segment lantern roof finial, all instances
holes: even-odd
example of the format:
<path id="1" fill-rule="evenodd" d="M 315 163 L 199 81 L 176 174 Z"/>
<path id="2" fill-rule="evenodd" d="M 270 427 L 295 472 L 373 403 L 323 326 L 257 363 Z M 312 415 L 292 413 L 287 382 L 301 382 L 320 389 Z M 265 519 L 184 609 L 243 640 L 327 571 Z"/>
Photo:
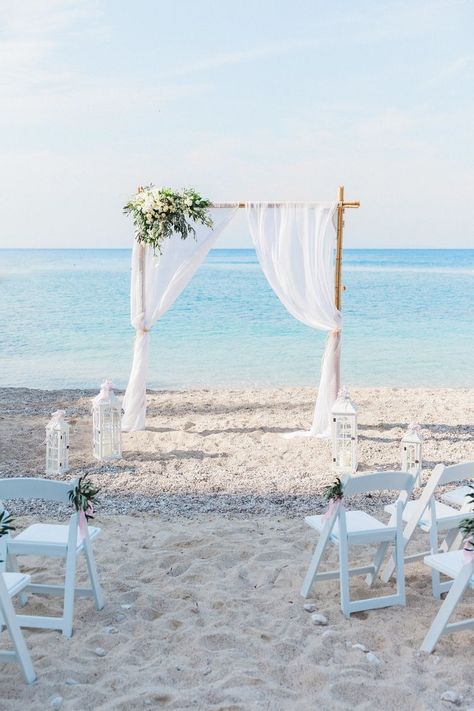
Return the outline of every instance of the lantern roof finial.
<path id="1" fill-rule="evenodd" d="M 332 409 L 332 414 L 357 414 L 357 409 L 356 405 L 352 401 L 348 389 L 343 385 L 340 389 L 336 400 Z"/>
<path id="2" fill-rule="evenodd" d="M 113 388 L 113 384 L 111 380 L 106 378 L 102 383 L 100 387 L 100 391 L 98 395 L 92 399 L 92 403 L 93 407 L 97 406 L 101 404 L 106 404 L 118 406 L 119 402 L 114 392 Z"/>
<path id="3" fill-rule="evenodd" d="M 65 420 L 66 411 L 61 409 L 52 413 L 51 417 L 46 426 L 49 429 L 57 428 L 61 426 L 65 426 L 69 424 Z"/>
<path id="4" fill-rule="evenodd" d="M 408 425 L 407 432 L 402 439 L 402 443 L 403 442 L 419 443 L 423 441 L 423 437 L 421 433 L 421 427 L 417 422 L 412 422 Z"/>

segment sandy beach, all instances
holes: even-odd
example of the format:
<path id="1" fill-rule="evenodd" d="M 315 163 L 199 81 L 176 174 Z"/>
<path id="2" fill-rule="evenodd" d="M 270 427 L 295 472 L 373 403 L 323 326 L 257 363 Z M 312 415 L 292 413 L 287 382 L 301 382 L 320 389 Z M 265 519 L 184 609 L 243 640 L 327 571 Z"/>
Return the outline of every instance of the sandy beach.
<path id="1" fill-rule="evenodd" d="M 428 570 L 421 562 L 407 566 L 407 607 L 359 613 L 346 620 L 340 612 L 338 584 L 329 582 L 312 589 L 317 610 L 328 617 L 328 626 L 314 626 L 298 592 L 316 537 L 303 521 L 303 514 L 321 511 L 323 486 L 332 481 L 329 442 L 315 439 L 283 440 L 281 433 L 309 426 L 315 394 L 311 389 L 164 392 L 150 393 L 147 431 L 123 435 L 124 459 L 110 466 L 93 461 L 90 444 L 90 391 L 2 389 L 1 400 L 0 476 L 44 475 L 44 425 L 50 413 L 61 406 L 72 424 L 70 479 L 88 470 L 103 489 L 96 522 L 104 531 L 95 548 L 107 606 L 99 613 L 87 599 L 76 602 L 75 631 L 71 641 L 52 631 L 24 631 L 39 681 L 28 688 L 15 665 L 2 674 L 3 709 L 48 709 L 54 696 L 62 696 L 64 709 L 124 710 L 145 708 L 245 710 L 260 709 L 444 709 L 452 706 L 440 698 L 450 688 L 463 696 L 462 709 L 474 706 L 471 678 L 472 631 L 442 638 L 433 656 L 417 653 L 421 642 L 440 604 L 432 598 Z M 360 409 L 360 470 L 399 468 L 399 443 L 409 421 L 418 420 L 425 438 L 425 480 L 436 462 L 451 463 L 474 458 L 473 391 L 466 389 L 421 390 L 363 389 L 351 392 Z M 12 508 L 19 528 L 38 516 L 50 515 L 48 508 L 15 502 Z M 56 567 L 51 562 L 30 560 L 27 567 L 42 580 Z M 383 516 L 384 495 L 357 501 L 357 505 Z M 30 607 L 39 613 L 59 610 L 57 602 L 36 597 Z M 353 579 L 353 596 L 363 596 L 366 589 L 362 579 Z M 468 597 L 458 609 L 459 617 L 470 615 L 473 599 Z M 366 561 L 371 552 L 360 549 L 353 560 Z M 356 644 L 364 645 L 380 662 L 375 664 Z M 103 648 L 106 656 L 96 656 L 97 647 Z"/>
<path id="2" fill-rule="evenodd" d="M 44 475 L 44 427 L 54 409 L 65 409 L 71 426 L 69 480 L 89 470 L 104 490 L 102 511 L 111 513 L 156 512 L 166 517 L 189 516 L 204 512 L 231 515 L 275 513 L 298 516 L 313 512 L 321 506 L 321 491 L 335 479 L 330 465 L 330 441 L 313 438 L 284 439 L 281 433 L 310 428 L 315 398 L 315 389 L 163 391 L 148 394 L 147 431 L 123 434 L 123 459 L 113 464 L 99 463 L 92 458 L 90 400 L 97 392 L 72 390 L 51 391 L 5 388 L 0 390 L 0 476 L 27 475 Z M 421 424 L 424 439 L 424 479 L 438 462 L 449 464 L 474 458 L 474 391 L 470 389 L 415 389 L 377 388 L 352 390 L 351 394 L 359 409 L 359 470 L 400 469 L 400 441 L 409 423 L 415 420 Z M 378 506 L 376 499 L 364 502 L 368 509 Z"/>
<path id="3" fill-rule="evenodd" d="M 222 711 L 340 709 L 444 709 L 448 707 L 439 697 L 451 688 L 464 697 L 462 709 L 474 705 L 472 682 L 472 632 L 443 637 L 434 655 L 418 654 L 418 648 L 440 604 L 431 597 L 429 573 L 420 562 L 407 568 L 407 607 L 359 613 L 346 620 L 340 612 L 337 583 L 325 583 L 313 590 L 317 610 L 327 616 L 329 625 L 317 628 L 304 608 L 299 588 L 315 539 L 299 518 L 250 516 L 246 520 L 202 515 L 190 520 L 164 521 L 161 516 L 101 516 L 102 545 L 97 544 L 97 559 L 106 597 L 105 609 L 96 613 L 91 602 L 81 599 L 76 603 L 75 630 L 70 641 L 51 631 L 24 631 L 38 675 L 37 684 L 25 686 L 15 665 L 2 678 L 2 708 L 14 711 L 49 709 L 52 698 L 64 697 L 62 708 L 77 711 L 129 711 L 133 709 L 218 709 Z M 57 601 L 31 605 L 39 613 L 59 611 Z M 472 600 L 467 600 L 458 608 L 459 617 L 470 615 Z M 365 595 L 363 580 L 353 582 L 353 595 Z M 363 645 L 375 654 L 380 664 L 375 663 L 356 644 Z M 43 579 L 50 564 L 32 569 Z M 107 652 L 102 658 L 96 655 L 98 646 Z M 335 550 L 331 551 L 331 563 L 336 563 Z"/>

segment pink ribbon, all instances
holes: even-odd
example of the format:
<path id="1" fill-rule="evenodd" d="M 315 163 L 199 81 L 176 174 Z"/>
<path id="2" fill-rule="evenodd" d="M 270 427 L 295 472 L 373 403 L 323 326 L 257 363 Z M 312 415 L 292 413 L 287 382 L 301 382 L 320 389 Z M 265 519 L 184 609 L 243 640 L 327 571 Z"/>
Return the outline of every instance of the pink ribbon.
<path id="1" fill-rule="evenodd" d="M 81 509 L 79 513 L 79 523 L 80 539 L 82 540 L 86 537 L 87 521 L 87 516 L 91 517 L 94 511 L 92 503 L 89 503 L 87 510 L 85 511 Z"/>
<path id="2" fill-rule="evenodd" d="M 339 498 L 331 498 L 328 503 L 328 507 L 326 511 L 323 515 L 322 520 L 325 521 L 329 519 L 334 512 L 338 505 L 341 499 Z"/>

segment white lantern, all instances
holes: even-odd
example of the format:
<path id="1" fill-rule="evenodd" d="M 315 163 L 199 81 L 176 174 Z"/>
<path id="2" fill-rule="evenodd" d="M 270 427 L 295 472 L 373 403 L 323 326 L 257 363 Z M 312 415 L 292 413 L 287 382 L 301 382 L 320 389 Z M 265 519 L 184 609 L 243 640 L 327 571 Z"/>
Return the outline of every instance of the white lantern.
<path id="1" fill-rule="evenodd" d="M 69 471 L 69 431 L 70 427 L 64 418 L 65 414 L 65 410 L 58 410 L 52 414 L 51 419 L 46 426 L 46 474 L 60 474 Z"/>
<path id="2" fill-rule="evenodd" d="M 422 469 L 422 447 L 423 439 L 421 435 L 421 428 L 419 424 L 413 422 L 409 424 L 407 433 L 403 438 L 401 442 L 401 465 L 402 471 L 415 475 L 415 486 L 419 486 L 419 480 Z"/>
<path id="3" fill-rule="evenodd" d="M 348 391 L 344 388 L 342 388 L 334 405 L 331 412 L 332 428 L 332 445 L 333 467 L 339 474 L 353 474 L 357 469 L 358 464 L 357 457 L 357 408 L 351 400 Z"/>
<path id="4" fill-rule="evenodd" d="M 114 392 L 112 382 L 107 379 L 102 383 L 100 393 L 92 400 L 93 426 L 93 454 L 96 459 L 101 460 L 107 460 L 120 459 L 122 455 L 121 450 L 121 404 Z"/>

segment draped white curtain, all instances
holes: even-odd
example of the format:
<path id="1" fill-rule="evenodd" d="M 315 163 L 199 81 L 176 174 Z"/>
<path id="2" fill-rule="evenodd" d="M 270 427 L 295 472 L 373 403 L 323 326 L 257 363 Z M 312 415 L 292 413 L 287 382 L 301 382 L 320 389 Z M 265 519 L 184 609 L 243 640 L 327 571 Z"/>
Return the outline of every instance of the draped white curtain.
<path id="1" fill-rule="evenodd" d="M 329 332 L 322 361 L 320 384 L 311 429 L 307 431 L 293 432 L 286 436 L 328 436 L 330 429 L 330 412 L 339 390 L 341 313 L 336 309 L 334 296 L 335 286 L 334 251 L 336 202 L 310 205 L 289 203 L 273 206 L 263 203 L 246 203 L 250 230 L 260 264 L 270 285 L 282 303 L 293 317 L 313 328 Z"/>
<path id="2" fill-rule="evenodd" d="M 176 236 L 166 241 L 161 255 L 154 256 L 152 249 L 134 242 L 132 261 L 131 300 L 131 321 L 136 331 L 132 369 L 123 402 L 124 414 L 122 420 L 122 428 L 125 432 L 145 429 L 146 401 L 146 387 L 149 341 L 149 330 L 165 313 L 179 296 L 209 252 L 219 235 L 238 209 L 237 206 L 210 210 L 214 225 L 213 229 L 200 225 L 195 225 L 196 233 L 195 239 L 191 236 L 184 241 Z"/>

